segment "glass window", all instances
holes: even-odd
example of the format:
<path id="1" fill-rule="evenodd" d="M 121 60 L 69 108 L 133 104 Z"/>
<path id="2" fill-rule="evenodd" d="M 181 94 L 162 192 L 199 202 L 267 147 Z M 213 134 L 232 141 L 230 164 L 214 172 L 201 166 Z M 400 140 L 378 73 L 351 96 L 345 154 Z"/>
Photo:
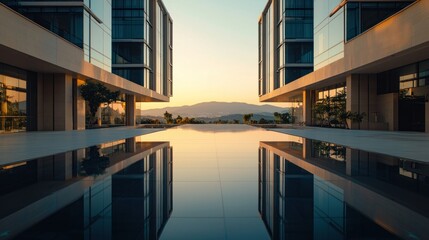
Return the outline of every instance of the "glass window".
<path id="1" fill-rule="evenodd" d="M 124 78 L 129 80 L 142 86 L 146 86 L 144 84 L 144 79 L 143 77 L 144 73 L 144 69 L 142 68 L 113 68 L 113 73 Z"/>
<path id="2" fill-rule="evenodd" d="M 314 68 L 310 67 L 286 67 L 286 71 L 285 84 L 287 84 L 299 78 L 312 72 Z"/>
<path id="3" fill-rule="evenodd" d="M 418 86 L 428 86 L 429 84 L 429 60 L 419 63 L 419 81 Z"/>
<path id="4" fill-rule="evenodd" d="M 0 65 L 0 133 L 9 132 L 25 131 L 27 122 L 27 102 L 26 85 L 27 85 L 25 80 L 2 74 L 5 73 L 4 69 Z"/>
<path id="5" fill-rule="evenodd" d="M 351 39 L 356 36 L 360 33 L 360 18 L 359 13 L 360 15 L 359 7 L 359 3 L 348 3 L 346 7 L 346 25 L 347 30 L 346 32 L 347 36 L 347 40 Z"/>
<path id="6" fill-rule="evenodd" d="M 35 7 L 19 6 L 13 5 L 15 10 L 22 14 L 33 21 L 37 23 L 43 27 L 56 34 L 77 46 L 83 49 L 83 13 L 84 11 L 82 7 Z"/>
<path id="7" fill-rule="evenodd" d="M 285 39 L 313 39 L 313 9 L 307 9 L 309 10 L 301 9 L 289 9 L 286 11 L 285 26 Z"/>
<path id="8" fill-rule="evenodd" d="M 358 35 L 364 32 L 382 21 L 396 13 L 411 3 L 411 2 L 383 2 L 348 3 L 346 7 L 346 13 L 347 41 Z"/>
<path id="9" fill-rule="evenodd" d="M 143 51 L 144 47 L 144 43 L 119 42 L 115 42 L 114 44 L 113 42 L 113 59 L 112 59 L 114 64 L 143 64 L 144 62 L 144 53 Z"/>
<path id="10" fill-rule="evenodd" d="M 308 42 L 306 43 L 287 43 L 286 46 L 286 63 L 313 63 L 313 44 L 312 42 Z"/>

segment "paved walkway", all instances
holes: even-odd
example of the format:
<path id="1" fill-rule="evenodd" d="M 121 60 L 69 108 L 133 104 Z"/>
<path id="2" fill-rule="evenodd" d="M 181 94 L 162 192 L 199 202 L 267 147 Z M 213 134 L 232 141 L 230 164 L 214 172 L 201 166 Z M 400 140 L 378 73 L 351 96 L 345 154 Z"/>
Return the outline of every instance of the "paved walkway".
<path id="1" fill-rule="evenodd" d="M 80 131 L 37 132 L 27 132 L 11 134 L 0 135 L 0 165 L 52 155 L 104 143 L 151 133 L 159 131 L 164 129 L 133 128 L 135 127 L 120 127 L 116 128 L 112 128 L 96 129 Z"/>
<path id="2" fill-rule="evenodd" d="M 346 146 L 356 149 L 367 151 L 380 153 L 397 157 L 411 159 L 424 162 L 429 162 L 429 134 L 425 133 L 411 132 L 372 131 L 360 130 L 333 129 L 329 128 L 306 127 L 292 127 L 294 128 L 274 129 L 269 130 L 307 138 L 324 141 Z"/>
<path id="3" fill-rule="evenodd" d="M 126 127 L 112 128 L 79 131 L 53 132 L 27 132 L 21 133 L 0 135 L 0 165 L 56 154 L 99 144 L 151 133 L 159 131 L 164 129 L 142 129 Z M 429 134 L 409 132 L 369 131 L 361 130 L 353 130 L 335 129 L 311 127 L 293 127 L 295 128 L 273 129 L 269 129 L 273 131 L 318 140 L 330 142 L 346 146 L 357 149 L 425 162 L 429 162 Z M 229 131 L 234 131 L 234 129 L 239 129 L 241 125 L 221 126 Z M 185 125 L 180 128 L 186 128 Z"/>

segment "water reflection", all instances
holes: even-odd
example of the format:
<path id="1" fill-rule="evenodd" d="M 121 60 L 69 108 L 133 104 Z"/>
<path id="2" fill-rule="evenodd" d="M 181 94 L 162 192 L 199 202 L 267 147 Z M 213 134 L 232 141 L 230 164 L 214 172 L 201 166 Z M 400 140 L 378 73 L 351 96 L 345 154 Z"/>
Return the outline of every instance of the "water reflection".
<path id="1" fill-rule="evenodd" d="M 6 239 L 14 237 L 18 239 L 158 239 L 173 210 L 172 173 L 172 149 L 168 142 L 140 142 L 133 138 L 123 140 L 56 155 L 8 165 L 0 166 L 0 239 Z"/>
<path id="2" fill-rule="evenodd" d="M 15 237 L 19 239 L 240 239 L 416 239 L 426 239 L 429 234 L 429 178 L 429 164 L 361 151 L 325 142 L 314 141 L 246 126 L 238 126 L 239 132 L 223 132 L 224 126 L 205 125 L 173 128 L 160 132 L 33 160 L 0 166 L 0 240 Z M 172 164 L 173 150 L 170 146 L 174 146 L 174 165 Z"/>
<path id="3" fill-rule="evenodd" d="M 429 165 L 408 160 L 352 149 L 346 147 L 318 141 L 303 139 L 303 142 L 261 142 L 259 154 L 259 211 L 268 231 L 273 239 L 393 239 L 401 238 L 406 239 L 425 239 L 429 234 L 429 209 L 427 205 L 429 194 Z"/>

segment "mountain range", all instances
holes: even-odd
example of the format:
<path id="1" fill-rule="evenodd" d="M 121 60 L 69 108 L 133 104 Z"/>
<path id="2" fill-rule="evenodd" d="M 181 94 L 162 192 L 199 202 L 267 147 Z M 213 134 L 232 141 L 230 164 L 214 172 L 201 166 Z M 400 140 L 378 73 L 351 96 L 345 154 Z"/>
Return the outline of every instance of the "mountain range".
<path id="1" fill-rule="evenodd" d="M 156 117 L 163 117 L 163 115 L 166 111 L 170 113 L 175 117 L 179 115 L 183 117 L 204 118 L 218 118 L 231 115 L 236 115 L 236 117 L 242 116 L 244 114 L 253 113 L 254 115 L 269 116 L 273 116 L 273 112 L 284 112 L 289 111 L 289 108 L 284 108 L 266 104 L 264 105 L 258 105 L 236 102 L 206 102 L 193 105 L 189 105 L 178 107 L 169 107 L 157 109 L 141 110 L 136 115 L 147 117 L 147 116 Z"/>

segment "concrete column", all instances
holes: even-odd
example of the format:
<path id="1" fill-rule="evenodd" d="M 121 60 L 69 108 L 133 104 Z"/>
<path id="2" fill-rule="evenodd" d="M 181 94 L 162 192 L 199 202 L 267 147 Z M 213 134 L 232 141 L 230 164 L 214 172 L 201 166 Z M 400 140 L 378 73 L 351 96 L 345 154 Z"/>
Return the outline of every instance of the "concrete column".
<path id="1" fill-rule="evenodd" d="M 312 125 L 312 107 L 311 94 L 311 90 L 304 90 L 303 93 L 303 120 L 306 126 L 307 125 Z"/>
<path id="2" fill-rule="evenodd" d="M 429 133 L 429 102 L 426 102 L 425 105 L 425 132 L 428 133 Z"/>
<path id="3" fill-rule="evenodd" d="M 377 80 L 376 75 L 372 74 L 354 74 L 356 75 L 351 75 L 346 78 L 347 90 L 347 95 L 346 110 L 352 112 L 365 113 L 365 117 L 363 119 L 361 123 L 354 122 L 348 121 L 348 124 L 351 129 L 373 129 L 378 127 L 373 125 L 375 125 L 375 112 L 377 112 L 377 89 L 376 91 L 377 84 Z"/>
<path id="4" fill-rule="evenodd" d="M 136 110 L 135 112 L 136 106 L 136 99 L 135 95 L 128 95 L 127 93 L 126 98 L 126 126 L 135 126 L 136 124 Z"/>
<path id="5" fill-rule="evenodd" d="M 84 130 L 86 127 L 86 105 L 85 101 L 82 97 L 79 90 L 79 86 L 83 85 L 86 81 L 80 80 L 79 79 L 75 81 L 75 94 L 76 98 L 72 100 L 75 102 L 74 115 L 74 129 L 77 130 Z"/>
<path id="6" fill-rule="evenodd" d="M 71 75 L 61 74 L 40 74 L 38 77 L 38 82 L 37 86 L 38 90 L 38 109 L 37 113 L 38 117 L 38 131 L 56 131 L 73 130 L 73 83 Z"/>
<path id="7" fill-rule="evenodd" d="M 54 117 L 53 114 L 53 103 L 54 99 L 53 78 L 53 74 L 38 74 L 37 87 L 37 130 L 42 131 L 54 131 L 53 124 Z"/>
<path id="8" fill-rule="evenodd" d="M 357 75 L 348 75 L 346 79 L 347 95 L 346 106 L 346 110 L 348 111 L 355 112 L 359 112 L 359 76 Z M 350 120 L 347 120 L 347 123 L 350 129 L 359 129 L 359 124 Z"/>
<path id="9" fill-rule="evenodd" d="M 55 74 L 54 77 L 54 131 L 73 130 L 73 91 L 72 78 L 70 75 L 62 74 Z"/>

